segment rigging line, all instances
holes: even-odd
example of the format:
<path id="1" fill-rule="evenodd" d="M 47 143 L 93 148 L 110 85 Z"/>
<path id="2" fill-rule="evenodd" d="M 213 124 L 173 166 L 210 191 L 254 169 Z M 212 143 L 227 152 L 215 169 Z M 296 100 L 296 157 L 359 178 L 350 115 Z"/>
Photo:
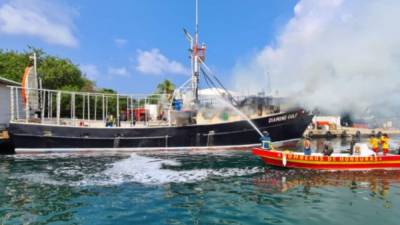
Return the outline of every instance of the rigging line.
<path id="1" fill-rule="evenodd" d="M 218 94 L 222 96 L 223 93 L 221 92 L 220 91 L 210 77 L 206 74 L 202 68 L 200 68 L 202 73 L 209 88 L 215 89 L 218 93 Z"/>
<path id="2" fill-rule="evenodd" d="M 199 59 L 201 63 L 201 66 L 205 66 L 204 67 L 208 72 L 208 73 L 203 70 L 202 67 L 200 68 L 203 72 L 204 73 L 208 75 L 209 74 L 215 79 L 222 89 L 224 89 L 224 90 L 228 95 L 228 96 L 235 105 L 238 105 L 238 102 L 234 99 L 232 95 L 225 87 L 219 79 L 214 75 L 210 69 L 204 62 L 200 57 Z"/>
<path id="3" fill-rule="evenodd" d="M 222 92 L 221 93 L 220 89 L 216 88 L 216 86 L 215 84 L 209 76 L 201 69 L 202 72 L 206 82 L 209 87 L 215 89 L 218 94 L 222 97 L 224 97 L 224 94 L 227 94 Z M 229 95 L 229 92 L 227 98 L 229 99 L 227 99 L 229 103 L 230 104 L 235 107 L 237 106 L 237 102 L 235 101 L 234 101 L 233 97 Z"/>
<path id="4" fill-rule="evenodd" d="M 216 89 L 217 91 L 218 92 L 219 92 L 218 88 L 216 88 L 212 85 L 209 83 L 212 82 L 208 76 L 203 72 L 204 79 L 206 82 L 207 86 L 211 89 Z M 217 94 L 220 95 L 222 98 L 222 94 L 220 93 Z"/>
<path id="5" fill-rule="evenodd" d="M 222 83 L 223 82 L 220 82 L 218 78 L 212 74 L 208 69 L 208 72 L 208 73 L 207 72 L 207 71 L 203 70 L 205 74 L 206 73 L 208 74 L 209 72 L 214 80 L 215 79 L 218 84 L 225 90 L 226 90 L 226 89 Z M 203 64 L 205 66 L 206 70 L 208 68 Z"/>
<path id="6" fill-rule="evenodd" d="M 219 82 L 218 81 L 214 75 L 215 80 L 219 83 L 220 87 L 225 91 L 225 93 L 229 99 L 232 105 L 238 106 L 238 102 L 237 102 L 229 91 Z M 205 71 L 203 68 L 200 68 L 201 72 L 202 71 L 206 78 L 208 78 L 211 83 L 216 89 L 219 94 L 222 95 L 223 93 L 217 88 L 215 87 L 218 87 L 217 86 L 211 78 Z"/>
<path id="7" fill-rule="evenodd" d="M 217 77 L 218 76 L 215 76 L 211 70 L 200 57 L 199 59 L 200 61 L 202 66 L 204 66 L 204 67 L 209 74 L 213 77 L 224 90 L 227 91 L 227 90 L 222 83 Z"/>
<path id="8" fill-rule="evenodd" d="M 201 72 L 202 70 L 204 76 L 209 83 L 211 83 L 212 88 L 213 88 L 217 91 L 220 96 L 224 96 L 224 94 L 228 93 L 228 100 L 232 100 L 232 98 L 226 90 L 224 89 L 226 91 L 225 93 L 221 92 L 219 88 L 217 88 L 217 86 L 211 78 L 201 69 Z M 231 103 L 232 105 L 232 102 Z"/>
<path id="9" fill-rule="evenodd" d="M 214 86 L 210 84 L 209 78 L 203 73 L 203 75 L 205 79 L 204 79 L 206 82 L 207 86 L 211 89 L 212 88 L 216 88 Z"/>

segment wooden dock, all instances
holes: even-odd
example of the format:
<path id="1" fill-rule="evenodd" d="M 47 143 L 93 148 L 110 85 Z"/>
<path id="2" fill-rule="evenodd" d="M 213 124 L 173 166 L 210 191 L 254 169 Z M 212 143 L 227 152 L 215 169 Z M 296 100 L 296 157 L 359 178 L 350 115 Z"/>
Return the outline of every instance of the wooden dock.
<path id="1" fill-rule="evenodd" d="M 9 139 L 9 135 L 7 131 L 5 130 L 1 131 L 0 132 L 0 140 L 8 140 Z"/>

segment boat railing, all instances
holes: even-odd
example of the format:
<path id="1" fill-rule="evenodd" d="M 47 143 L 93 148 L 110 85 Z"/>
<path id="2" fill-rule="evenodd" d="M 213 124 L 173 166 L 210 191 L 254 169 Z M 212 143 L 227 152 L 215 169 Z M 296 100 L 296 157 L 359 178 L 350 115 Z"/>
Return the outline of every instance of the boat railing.
<path id="1" fill-rule="evenodd" d="M 17 86 L 10 86 L 10 122 L 79 127 L 105 127 L 105 126 L 126 128 L 131 127 L 168 126 L 172 126 L 176 125 L 181 121 L 177 118 L 178 114 L 171 112 L 181 110 L 186 111 L 190 111 L 191 104 L 183 100 L 183 106 L 180 110 L 173 107 L 173 102 L 177 96 L 165 94 L 123 94 L 91 92 L 81 92 L 58 90 L 25 88 Z M 225 120 L 227 112 L 231 120 L 237 120 L 242 118 L 234 112 L 228 113 L 229 107 L 221 103 L 220 97 L 214 96 L 201 96 L 199 99 L 199 105 L 195 109 L 199 112 L 196 119 L 197 123 L 212 123 Z M 257 102 L 261 99 L 254 96 L 234 96 L 236 102 L 245 104 L 239 109 L 250 118 L 254 118 L 276 112 L 275 108 L 265 108 L 265 102 L 262 103 L 261 112 Z M 186 115 L 192 117 L 193 114 Z"/>
<path id="2" fill-rule="evenodd" d="M 112 121 L 112 124 L 107 124 L 116 127 L 142 127 L 154 125 L 168 125 L 167 119 L 163 112 L 168 109 L 170 96 L 166 94 L 134 94 L 136 95 L 128 94 L 104 93 L 94 92 L 81 92 L 57 90 L 25 88 L 17 86 L 9 86 L 10 90 L 10 122 L 29 123 L 45 124 L 71 126 L 102 127 L 106 126 L 106 123 Z"/>

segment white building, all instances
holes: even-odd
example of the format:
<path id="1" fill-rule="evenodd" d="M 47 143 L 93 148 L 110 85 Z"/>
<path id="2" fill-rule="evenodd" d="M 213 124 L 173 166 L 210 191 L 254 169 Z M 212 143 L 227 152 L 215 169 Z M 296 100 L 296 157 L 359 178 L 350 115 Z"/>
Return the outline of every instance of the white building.
<path id="1" fill-rule="evenodd" d="M 17 82 L 10 80 L 0 76 L 0 130 L 4 129 L 8 124 L 10 120 L 11 113 L 10 112 L 10 90 L 9 85 L 14 86 L 20 86 L 21 84 Z"/>

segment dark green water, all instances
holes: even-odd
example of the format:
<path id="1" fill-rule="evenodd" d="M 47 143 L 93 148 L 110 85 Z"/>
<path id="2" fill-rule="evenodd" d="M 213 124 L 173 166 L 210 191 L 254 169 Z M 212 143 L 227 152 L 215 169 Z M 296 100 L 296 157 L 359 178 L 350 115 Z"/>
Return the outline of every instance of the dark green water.
<path id="1" fill-rule="evenodd" d="M 400 172 L 393 171 L 367 172 L 318 172 L 291 170 L 281 170 L 264 166 L 262 162 L 248 152 L 224 151 L 222 152 L 194 152 L 111 155 L 83 155 L 73 154 L 0 156 L 0 224 L 297 224 L 359 224 L 368 225 L 385 224 L 400 224 L 399 214 L 400 204 Z"/>

